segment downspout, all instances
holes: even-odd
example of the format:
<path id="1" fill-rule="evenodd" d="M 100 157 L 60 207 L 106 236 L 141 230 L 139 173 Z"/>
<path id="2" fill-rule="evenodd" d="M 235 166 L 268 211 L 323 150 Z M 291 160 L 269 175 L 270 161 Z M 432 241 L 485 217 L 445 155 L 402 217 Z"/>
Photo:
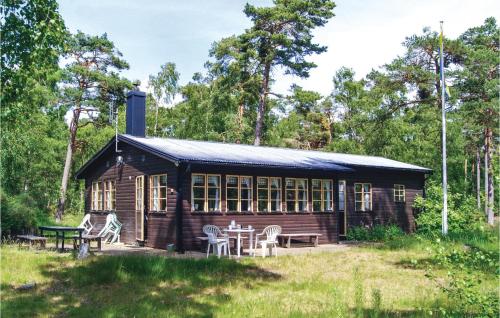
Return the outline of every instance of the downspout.
<path id="1" fill-rule="evenodd" d="M 184 192 L 183 188 L 184 181 L 191 171 L 191 166 L 189 163 L 186 167 L 183 163 L 177 165 L 177 186 L 175 218 L 176 240 L 176 251 L 179 253 L 185 253 L 183 241 L 184 240 L 183 233 L 183 192 Z"/>

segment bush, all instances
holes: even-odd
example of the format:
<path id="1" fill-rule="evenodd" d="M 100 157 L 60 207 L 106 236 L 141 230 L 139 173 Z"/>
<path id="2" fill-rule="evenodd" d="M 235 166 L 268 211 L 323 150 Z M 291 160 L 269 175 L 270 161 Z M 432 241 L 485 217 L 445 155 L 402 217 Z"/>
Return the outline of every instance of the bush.
<path id="1" fill-rule="evenodd" d="M 404 235 L 404 233 L 399 226 L 395 225 L 376 225 L 371 228 L 361 226 L 349 228 L 347 232 L 347 240 L 366 241 L 371 241 L 376 242 L 389 241 Z"/>
<path id="2" fill-rule="evenodd" d="M 448 227 L 450 235 L 459 235 L 465 233 L 470 233 L 484 230 L 485 225 L 483 213 L 477 210 L 477 203 L 474 197 L 458 193 L 454 193 L 448 192 Z M 442 223 L 442 210 L 443 206 L 442 197 L 442 190 L 441 186 L 434 183 L 429 185 L 426 191 L 427 195 L 426 198 L 418 197 L 415 200 L 414 206 L 419 212 L 416 217 L 417 233 L 430 236 L 440 235 Z"/>
<path id="3" fill-rule="evenodd" d="M 489 252 L 476 248 L 467 247 L 462 249 L 450 248 L 450 246 L 438 239 L 433 247 L 434 252 L 433 255 L 434 265 L 430 265 L 425 275 L 433 280 L 454 304 L 453 311 L 450 313 L 470 316 L 489 317 L 498 317 L 499 313 L 499 300 L 496 292 L 485 292 L 482 287 L 482 281 L 494 277 L 498 277 L 498 254 L 493 252 Z M 447 273 L 447 277 L 444 281 L 433 275 L 438 268 L 444 269 Z"/>
<path id="4" fill-rule="evenodd" d="M 42 213 L 38 208 L 34 199 L 26 193 L 24 193 L 14 196 L 7 196 L 2 190 L 0 193 L 0 203 L 2 208 L 1 219 L 1 225 L 2 237 L 7 237 L 22 233 L 26 233 L 36 227 L 37 223 L 37 219 Z"/>

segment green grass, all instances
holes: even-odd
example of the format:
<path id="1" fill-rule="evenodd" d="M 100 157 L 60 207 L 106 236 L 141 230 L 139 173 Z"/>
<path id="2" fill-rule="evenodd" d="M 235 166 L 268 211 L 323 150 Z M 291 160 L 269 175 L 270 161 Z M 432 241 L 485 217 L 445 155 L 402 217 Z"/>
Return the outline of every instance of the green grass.
<path id="1" fill-rule="evenodd" d="M 55 217 L 44 214 L 41 218 L 37 220 L 37 224 L 40 225 L 47 225 L 47 226 L 51 225 L 68 226 L 78 226 L 81 222 L 83 218 L 84 214 L 74 213 L 67 213 L 63 215 L 63 217 L 60 223 L 56 223 L 54 218 Z"/>
<path id="2" fill-rule="evenodd" d="M 245 259 L 240 262 L 224 259 L 179 259 L 154 256 L 99 256 L 80 261 L 74 259 L 72 255 L 45 251 L 19 250 L 16 246 L 5 245 L 1 247 L 1 314 L 6 317 L 182 317 L 415 317 L 440 317 L 439 308 L 455 307 L 425 275 L 425 270 L 411 264 L 429 258 L 425 241 L 421 240 L 411 243 L 411 237 L 399 246 L 366 245 L 330 253 L 312 254 L 261 259 Z M 14 288 L 32 280 L 37 283 L 36 289 L 29 291 L 18 291 Z M 495 290 L 497 286 L 495 276 L 491 275 L 483 284 L 485 290 Z M 446 273 L 437 271 L 436 275 L 444 277 Z"/>

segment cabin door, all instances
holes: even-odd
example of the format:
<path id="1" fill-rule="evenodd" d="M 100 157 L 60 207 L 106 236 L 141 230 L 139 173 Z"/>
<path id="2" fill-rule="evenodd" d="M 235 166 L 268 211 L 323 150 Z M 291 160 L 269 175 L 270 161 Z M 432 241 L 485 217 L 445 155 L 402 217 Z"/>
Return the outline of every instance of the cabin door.
<path id="1" fill-rule="evenodd" d="M 338 223 L 339 235 L 340 237 L 344 237 L 346 236 L 347 226 L 347 212 L 346 189 L 346 181 L 344 180 L 339 180 L 338 185 L 339 202 L 338 207 Z"/>
<path id="2" fill-rule="evenodd" d="M 137 176 L 135 182 L 135 222 L 136 226 L 135 230 L 136 236 L 136 240 L 140 241 L 144 241 L 144 205 L 145 200 L 144 191 L 144 175 L 140 176 Z"/>

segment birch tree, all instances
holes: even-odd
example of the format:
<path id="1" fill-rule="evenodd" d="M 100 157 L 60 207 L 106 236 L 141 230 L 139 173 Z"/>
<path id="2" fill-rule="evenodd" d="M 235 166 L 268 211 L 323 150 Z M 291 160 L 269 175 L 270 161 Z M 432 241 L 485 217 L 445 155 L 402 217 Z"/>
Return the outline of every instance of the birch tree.
<path id="1" fill-rule="evenodd" d="M 148 85 L 152 90 L 152 95 L 154 99 L 154 108 L 155 118 L 153 132 L 154 136 L 157 136 L 159 108 L 161 104 L 170 104 L 173 100 L 175 96 L 179 91 L 178 83 L 180 75 L 176 70 L 176 65 L 170 62 L 161 66 L 160 70 L 156 76 L 152 75 L 149 76 L 149 81 Z"/>

